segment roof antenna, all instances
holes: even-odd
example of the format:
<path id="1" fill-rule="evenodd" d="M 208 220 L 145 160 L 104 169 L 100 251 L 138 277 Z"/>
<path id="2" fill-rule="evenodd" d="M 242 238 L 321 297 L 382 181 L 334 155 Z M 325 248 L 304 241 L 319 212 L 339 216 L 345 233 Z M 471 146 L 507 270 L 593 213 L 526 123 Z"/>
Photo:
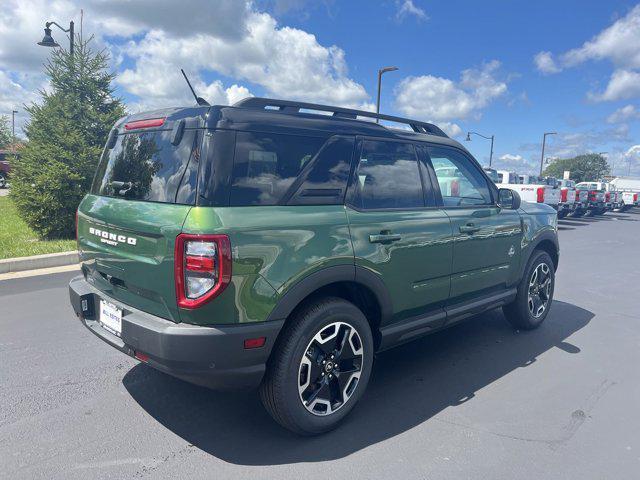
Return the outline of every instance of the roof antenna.
<path id="1" fill-rule="evenodd" d="M 181 72 L 183 75 L 195 99 L 197 104 L 201 106 L 210 106 L 210 105 L 206 100 L 201 97 L 197 96 L 186 74 L 182 68 L 181 67 Z"/>

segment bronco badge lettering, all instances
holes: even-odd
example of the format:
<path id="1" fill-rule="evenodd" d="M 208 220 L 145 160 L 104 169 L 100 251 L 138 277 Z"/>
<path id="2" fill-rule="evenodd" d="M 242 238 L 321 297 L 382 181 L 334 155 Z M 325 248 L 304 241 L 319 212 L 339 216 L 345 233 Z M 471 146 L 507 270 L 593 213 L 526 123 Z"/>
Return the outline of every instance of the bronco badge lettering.
<path id="1" fill-rule="evenodd" d="M 110 245 L 116 246 L 120 243 L 124 243 L 135 246 L 137 243 L 137 239 L 133 237 L 129 237 L 124 235 L 120 235 L 110 232 L 90 227 L 89 229 L 89 233 L 96 236 L 100 237 L 102 243 L 106 243 Z"/>

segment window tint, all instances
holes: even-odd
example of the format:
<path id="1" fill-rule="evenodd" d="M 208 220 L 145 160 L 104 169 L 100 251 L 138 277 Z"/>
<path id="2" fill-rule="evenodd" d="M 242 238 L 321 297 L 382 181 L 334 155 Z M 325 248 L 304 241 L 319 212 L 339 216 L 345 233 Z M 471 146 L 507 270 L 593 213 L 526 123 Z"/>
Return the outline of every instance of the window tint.
<path id="1" fill-rule="evenodd" d="M 478 205 L 491 204 L 491 196 L 486 178 L 481 173 L 466 156 L 456 150 L 444 147 L 428 147 L 429 155 L 439 184 L 444 206 Z"/>
<path id="2" fill-rule="evenodd" d="M 424 206 L 422 184 L 415 152 L 413 145 L 405 143 L 364 140 L 354 180 L 355 184 L 355 206 L 365 209 L 400 208 L 412 208 Z"/>
<path id="3" fill-rule="evenodd" d="M 141 200 L 168 203 L 194 203 L 199 152 L 200 131 L 187 129 L 180 143 L 176 147 L 171 143 L 172 131 L 150 131 L 120 134 L 113 148 L 105 151 L 100 161 L 92 188 L 92 193 L 99 195 L 118 197 L 134 200 Z"/>
<path id="4" fill-rule="evenodd" d="M 288 204 L 295 205 L 342 204 L 350 172 L 354 141 L 354 137 L 345 137 L 335 136 L 330 138 L 322 148 L 316 157 L 302 173 L 302 183 L 296 190 L 294 195 Z"/>
<path id="5" fill-rule="evenodd" d="M 313 158 L 325 141 L 325 138 L 309 137 L 291 135 L 238 132 L 236 138 L 236 142 L 230 199 L 230 205 L 234 206 L 255 205 L 276 205 L 291 186 L 307 163 Z"/>

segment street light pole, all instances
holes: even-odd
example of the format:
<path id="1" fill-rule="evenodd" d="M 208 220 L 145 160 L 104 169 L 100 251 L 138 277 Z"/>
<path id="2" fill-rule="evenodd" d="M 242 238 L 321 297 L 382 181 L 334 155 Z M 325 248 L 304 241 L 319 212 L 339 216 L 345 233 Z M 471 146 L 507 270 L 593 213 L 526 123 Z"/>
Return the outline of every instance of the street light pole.
<path id="1" fill-rule="evenodd" d="M 16 110 L 12 110 L 12 141 L 13 149 L 15 150 L 16 139 L 15 134 L 15 114 L 18 113 Z"/>
<path id="2" fill-rule="evenodd" d="M 546 137 L 549 135 L 554 135 L 558 133 L 556 132 L 545 132 L 543 135 L 542 152 L 541 156 L 540 169 L 540 176 L 542 176 L 544 161 L 544 156 L 546 141 Z"/>
<path id="3" fill-rule="evenodd" d="M 69 33 L 70 45 L 69 51 L 72 57 L 74 53 L 74 22 L 70 21 L 68 30 L 64 28 L 54 21 L 45 23 L 45 28 L 44 30 L 45 34 L 42 41 L 36 44 L 47 47 L 56 47 L 60 46 L 53 38 L 51 34 L 51 25 L 55 25 L 61 30 L 66 33 Z"/>
<path id="4" fill-rule="evenodd" d="M 384 67 L 384 68 L 378 70 L 378 83 L 377 96 L 376 113 L 379 114 L 380 112 L 380 108 L 381 86 L 381 78 L 384 73 L 398 70 L 398 67 Z M 379 118 L 376 118 L 376 123 L 379 123 Z"/>
<path id="5" fill-rule="evenodd" d="M 480 134 L 476 132 L 471 132 L 471 131 L 467 133 L 467 136 L 466 141 L 471 141 L 471 139 L 470 135 L 473 134 L 479 136 L 488 140 L 491 140 L 491 145 L 490 154 L 489 167 L 493 166 L 492 165 L 492 160 L 494 145 L 494 135 L 491 135 L 490 137 Z"/>

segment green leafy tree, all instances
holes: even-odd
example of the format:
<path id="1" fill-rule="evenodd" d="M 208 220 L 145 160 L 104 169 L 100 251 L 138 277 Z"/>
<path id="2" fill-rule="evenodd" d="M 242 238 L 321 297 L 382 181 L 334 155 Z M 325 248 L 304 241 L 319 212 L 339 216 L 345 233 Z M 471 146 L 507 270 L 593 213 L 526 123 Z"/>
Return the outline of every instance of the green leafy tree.
<path id="1" fill-rule="evenodd" d="M 6 149 L 12 142 L 12 131 L 10 126 L 9 117 L 5 115 L 0 115 L 0 149 Z"/>
<path id="2" fill-rule="evenodd" d="M 31 118 L 25 128 L 28 142 L 15 166 L 11 194 L 21 216 L 43 238 L 73 238 L 75 212 L 82 198 L 88 190 L 102 150 L 110 129 L 118 118 L 126 113 L 121 101 L 113 96 L 114 91 L 111 85 L 115 75 L 107 70 L 109 58 L 105 51 L 94 52 L 90 47 L 91 39 L 85 40 L 77 36 L 74 56 L 62 49 L 55 49 L 45 67 L 51 86 L 50 91 L 41 91 L 42 101 L 25 107 Z"/>
<path id="3" fill-rule="evenodd" d="M 577 182 L 588 181 L 592 180 L 595 181 L 599 180 L 604 176 L 609 174 L 610 168 L 605 158 L 599 154 L 592 153 L 577 156 L 572 158 L 554 160 L 544 171 L 542 175 L 562 178 L 564 171 L 570 171 L 570 178 Z"/>

